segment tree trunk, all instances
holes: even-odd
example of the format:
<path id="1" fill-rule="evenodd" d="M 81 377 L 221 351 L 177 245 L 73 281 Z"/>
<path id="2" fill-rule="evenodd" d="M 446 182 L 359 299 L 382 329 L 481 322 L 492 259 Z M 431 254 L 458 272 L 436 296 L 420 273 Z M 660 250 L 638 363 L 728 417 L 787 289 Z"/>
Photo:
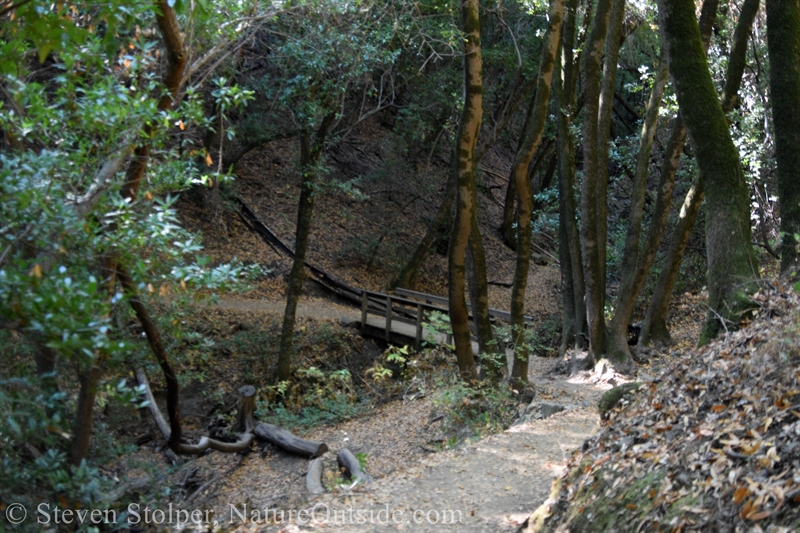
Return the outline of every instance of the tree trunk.
<path id="1" fill-rule="evenodd" d="M 659 0 L 660 24 L 681 111 L 694 146 L 703 184 L 707 192 L 708 214 L 706 229 L 706 244 L 708 255 L 709 312 L 700 337 L 700 344 L 708 343 L 722 328 L 718 319 L 737 322 L 748 304 L 747 287 L 758 276 L 758 267 L 751 243 L 749 196 L 738 154 L 730 135 L 726 118 L 712 81 L 702 43 L 699 27 L 694 16 L 694 4 L 689 0 Z"/>
<path id="2" fill-rule="evenodd" d="M 639 276 L 641 227 L 642 223 L 649 171 L 651 151 L 657 125 L 663 94 L 668 78 L 666 55 L 662 52 L 660 63 L 651 93 L 642 127 L 628 218 L 627 231 L 621 268 L 621 281 L 613 318 L 609 328 L 607 357 L 616 364 L 629 365 L 631 361 L 631 356 L 627 341 L 628 328 L 644 278 Z"/>
<path id="3" fill-rule="evenodd" d="M 671 338 L 667 327 L 666 320 L 671 302 L 672 292 L 679 270 L 684 251 L 704 198 L 703 184 L 698 176 L 691 186 L 680 213 L 678 222 L 673 233 L 673 238 L 669 248 L 644 319 L 638 342 L 639 348 L 650 345 L 659 346 L 667 346 L 671 344 Z"/>
<path id="4" fill-rule="evenodd" d="M 469 264 L 469 277 L 468 281 L 473 318 L 476 326 L 478 342 L 481 354 L 479 358 L 483 371 L 493 380 L 499 380 L 505 373 L 505 365 L 499 364 L 495 356 L 498 352 L 498 347 L 494 335 L 489 309 L 487 271 L 484 246 L 478 223 L 476 209 L 473 217 L 471 233 L 467 255 Z"/>
<path id="5" fill-rule="evenodd" d="M 145 333 L 146 337 L 164 375 L 167 386 L 167 409 L 170 427 L 169 444 L 170 448 L 177 453 L 183 453 L 181 439 L 182 431 L 179 410 L 179 384 L 174 370 L 171 365 L 157 329 L 148 312 L 136 293 L 136 288 L 132 279 L 126 270 L 118 265 L 118 277 L 129 298 L 129 302 L 133 309 Z"/>
<path id="6" fill-rule="evenodd" d="M 565 235 L 560 244 L 566 248 L 565 252 L 569 254 L 569 262 L 561 261 L 562 286 L 571 286 L 574 312 L 574 346 L 579 349 L 583 347 L 583 337 L 586 333 L 586 324 L 585 290 L 579 232 L 577 222 L 577 208 L 575 196 L 575 154 L 574 139 L 571 133 L 571 126 L 577 112 L 575 98 L 576 81 L 578 73 L 578 62 L 573 52 L 573 46 L 575 42 L 577 0 L 568 0 L 565 10 L 562 35 L 561 58 L 562 67 L 555 70 L 557 80 L 555 86 L 557 106 L 557 156 L 559 179 L 559 220 Z M 563 309 L 569 309 L 569 305 L 565 303 Z"/>
<path id="7" fill-rule="evenodd" d="M 766 5 L 770 67 L 770 81 L 776 142 L 776 153 L 781 224 L 780 228 L 783 238 L 781 249 L 781 273 L 797 276 L 800 261 L 795 236 L 800 234 L 800 4 L 795 0 L 767 0 Z"/>
<path id="8" fill-rule="evenodd" d="M 599 111 L 597 135 L 598 139 L 597 166 L 597 223 L 598 263 L 600 267 L 599 288 L 599 296 L 602 321 L 600 323 L 605 337 L 605 322 L 602 311 L 605 307 L 605 303 L 607 240 L 607 205 L 609 146 L 619 52 L 623 39 L 622 31 L 625 8 L 625 0 L 613 0 L 609 21 L 608 34 L 605 44 L 605 55 L 603 63 L 603 75 L 599 106 Z M 605 353 L 605 338 L 602 352 L 595 353 Z"/>
<path id="9" fill-rule="evenodd" d="M 450 240 L 448 268 L 449 310 L 457 360 L 461 377 L 468 382 L 477 380 L 477 371 L 471 344 L 465 293 L 466 277 L 466 251 L 471 231 L 475 192 L 474 150 L 482 116 L 482 72 L 480 40 L 480 8 L 478 0 L 460 0 L 460 15 L 462 30 L 465 36 L 463 65 L 464 77 L 464 106 L 457 139 L 457 181 L 456 212 Z"/>
<path id="10" fill-rule="evenodd" d="M 681 215 L 674 231 L 672 241 L 663 267 L 652 296 L 641 330 L 638 345 L 643 346 L 651 345 L 664 346 L 671 344 L 671 338 L 667 327 L 666 320 L 681 261 L 704 196 L 703 186 L 698 177 L 691 186 L 681 211 Z M 745 66 L 747 41 L 758 7 L 758 0 L 745 0 L 734 35 L 722 99 L 723 111 L 727 113 L 733 109 Z M 686 133 L 682 120 L 679 114 L 667 151 L 669 155 L 662 169 L 662 185 L 667 174 L 671 175 L 671 182 L 673 182 Z M 718 0 L 706 0 L 702 9 L 699 24 L 704 47 L 707 51 L 711 31 L 718 4 Z M 647 256 L 654 258 L 657 247 L 654 238 L 649 238 Z M 663 220 L 662 226 L 666 224 L 666 214 L 663 218 L 656 215 L 651 226 L 651 234 L 659 229 L 659 220 Z M 658 203 L 656 213 L 660 212 Z"/>
<path id="11" fill-rule="evenodd" d="M 612 0 L 599 0 L 589 38 L 585 45 L 583 82 L 584 94 L 583 153 L 584 174 L 581 196 L 581 239 L 586 296 L 587 322 L 589 337 L 589 359 L 586 363 L 591 364 L 605 352 L 604 300 L 605 288 L 603 284 L 603 277 L 605 257 L 601 257 L 598 226 L 606 222 L 598 217 L 598 196 L 602 190 L 599 184 L 598 151 L 607 149 L 606 145 L 600 146 L 598 142 L 598 121 L 600 109 L 601 79 L 601 60 L 611 12 Z"/>
<path id="12" fill-rule="evenodd" d="M 297 306 L 302 290 L 305 274 L 305 259 L 310 231 L 315 197 L 313 189 L 315 184 L 316 173 L 314 167 L 321 153 L 326 135 L 336 115 L 330 113 L 323 120 L 315 135 L 313 142 L 308 132 L 301 133 L 301 162 L 302 179 L 297 221 L 295 245 L 295 254 L 292 269 L 289 277 L 287 299 L 282 328 L 276 375 L 277 381 L 286 381 L 290 378 L 294 330 Z"/>
<path id="13" fill-rule="evenodd" d="M 516 252 L 516 232 L 514 226 L 516 221 L 517 205 L 517 192 L 516 181 L 513 177 L 513 170 L 512 175 L 509 180 L 504 201 L 502 219 L 500 230 L 505 244 Z M 521 149 L 525 139 L 528 137 L 530 128 L 532 127 L 531 122 L 533 111 L 535 106 L 536 96 L 535 92 L 529 104 L 517 148 L 517 152 Z"/>
<path id="14" fill-rule="evenodd" d="M 564 0 L 551 0 L 547 27 L 539 69 L 535 98 L 530 119 L 530 127 L 516 154 L 512 170 L 512 179 L 516 182 L 518 207 L 517 212 L 517 256 L 511 303 L 511 325 L 515 352 L 511 377 L 513 385 L 521 385 L 527 383 L 529 350 L 525 337 L 525 324 L 524 320 L 525 298 L 530 263 L 532 198 L 528 169 L 531 160 L 540 144 L 546 120 L 553 72 L 560 38 L 564 4 Z"/>
<path id="15" fill-rule="evenodd" d="M 162 82 L 167 90 L 159 101 L 158 106 L 159 111 L 165 111 L 171 108 L 181 86 L 188 56 L 188 52 L 185 48 L 176 13 L 168 0 L 157 0 L 158 7 L 156 19 L 163 41 L 166 47 L 167 67 Z M 134 150 L 134 156 L 126 172 L 126 179 L 122 189 L 123 196 L 127 198 L 136 198 L 145 171 L 149 160 L 150 150 L 150 144 L 142 144 Z M 145 125 L 143 138 L 148 138 L 152 133 L 152 125 Z"/>
<path id="16" fill-rule="evenodd" d="M 646 346 L 651 336 L 651 328 L 659 344 L 669 343 L 669 336 L 666 325 L 666 316 L 671 299 L 671 294 L 684 251 L 703 198 L 703 191 L 693 184 L 682 211 L 688 219 L 679 221 L 680 230 L 687 233 L 679 233 L 677 226 L 671 243 L 682 242 L 683 246 L 670 247 L 665 266 L 658 281 L 658 285 L 649 304 L 647 314 L 650 315 L 652 310 L 653 319 L 644 321 L 639 338 L 639 347 Z M 646 240 L 646 245 L 639 262 L 637 277 L 638 283 L 643 284 L 655 260 L 669 217 L 676 176 L 687 133 L 680 111 L 673 123 L 671 135 L 665 152 L 660 174 L 656 204 Z M 699 24 L 704 50 L 708 49 L 710 37 L 717 11 L 719 0 L 706 0 L 701 9 Z M 665 270 L 672 273 L 665 275 Z M 672 267 L 677 270 L 671 272 Z"/>
<path id="17" fill-rule="evenodd" d="M 171 4 L 164 0 L 158 0 L 159 8 L 156 20 L 166 48 L 167 66 L 162 81 L 167 90 L 160 99 L 157 107 L 160 112 L 169 110 L 177 96 L 181 85 L 188 56 L 175 12 Z M 93 423 L 93 414 L 98 385 L 107 354 L 98 351 L 90 367 L 79 371 L 80 390 L 78 395 L 73 439 L 70 450 L 70 461 L 77 466 L 82 462 L 88 453 Z M 149 161 L 150 144 L 142 144 L 134 150 L 134 155 L 126 172 L 126 179 L 122 189 L 122 197 L 132 202 L 136 200 L 142 179 Z M 108 257 L 101 260 L 102 267 L 107 275 L 106 290 L 110 298 L 114 293 L 116 281 L 116 258 Z M 145 139 L 152 134 L 153 126 L 149 124 L 144 127 Z M 51 361 L 54 367 L 54 357 Z"/>

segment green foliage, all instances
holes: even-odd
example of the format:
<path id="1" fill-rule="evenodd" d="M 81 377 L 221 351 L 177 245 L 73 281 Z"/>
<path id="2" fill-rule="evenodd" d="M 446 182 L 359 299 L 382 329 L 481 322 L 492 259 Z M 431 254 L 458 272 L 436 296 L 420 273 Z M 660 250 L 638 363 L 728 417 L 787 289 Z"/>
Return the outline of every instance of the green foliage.
<path id="1" fill-rule="evenodd" d="M 435 402 L 437 411 L 442 412 L 446 415 L 447 427 L 456 434 L 448 442 L 448 447 L 452 447 L 467 439 L 477 439 L 507 429 L 515 417 L 516 400 L 510 388 L 500 386 L 496 387 L 490 384 L 486 384 L 475 387 L 465 384 L 462 380 L 455 379 L 450 382 L 438 384 L 437 389 L 444 390 Z"/>
<path id="2" fill-rule="evenodd" d="M 423 343 L 426 347 L 434 347 L 440 344 L 436 336 L 452 334 L 452 328 L 449 315 L 436 311 L 432 311 L 428 316 L 427 320 L 422 324 L 425 332 Z M 455 349 L 453 345 L 446 345 L 451 350 Z"/>
<path id="3" fill-rule="evenodd" d="M 295 370 L 292 380 L 267 388 L 265 397 L 257 402 L 257 415 L 259 419 L 285 428 L 308 428 L 323 424 L 333 424 L 353 417 L 364 411 L 366 407 L 357 397 L 350 372 L 345 369 L 326 371 L 314 366 Z"/>

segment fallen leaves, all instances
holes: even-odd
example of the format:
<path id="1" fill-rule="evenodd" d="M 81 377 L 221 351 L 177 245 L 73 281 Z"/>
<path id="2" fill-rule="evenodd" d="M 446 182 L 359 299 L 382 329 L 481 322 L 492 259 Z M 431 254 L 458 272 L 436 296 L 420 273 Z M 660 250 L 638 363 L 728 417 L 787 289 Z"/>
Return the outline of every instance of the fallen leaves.
<path id="1" fill-rule="evenodd" d="M 800 519 L 800 407 L 796 404 L 800 390 L 800 359 L 793 347 L 800 345 L 799 297 L 775 282 L 776 290 L 756 294 L 762 319 L 751 322 L 747 328 L 728 335 L 679 361 L 658 379 L 638 390 L 632 401 L 611 411 L 604 432 L 590 440 L 572 458 L 566 474 L 571 483 L 564 483 L 548 523 L 567 528 L 579 513 L 569 507 L 583 508 L 600 522 L 603 513 L 618 513 L 608 502 L 619 501 L 637 519 L 614 524 L 618 531 L 633 531 L 642 523 L 661 523 L 660 531 L 702 529 L 712 523 L 726 526 L 720 530 L 733 530 L 734 520 L 742 520 L 764 530 L 789 531 Z"/>

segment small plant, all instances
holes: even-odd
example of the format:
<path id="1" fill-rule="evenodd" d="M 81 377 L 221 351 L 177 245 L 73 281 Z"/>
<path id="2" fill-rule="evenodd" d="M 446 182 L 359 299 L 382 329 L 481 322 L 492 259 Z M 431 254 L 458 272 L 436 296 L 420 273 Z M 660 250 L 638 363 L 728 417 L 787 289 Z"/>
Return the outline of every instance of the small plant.
<path id="1" fill-rule="evenodd" d="M 367 453 L 365 452 L 360 452 L 355 455 L 359 463 L 361 470 L 364 471 L 366 470 L 367 460 Z"/>
<path id="2" fill-rule="evenodd" d="M 446 414 L 446 426 L 456 434 L 448 440 L 447 447 L 453 447 L 459 440 L 459 436 L 480 438 L 503 430 L 509 426 L 515 414 L 516 402 L 511 390 L 505 387 L 495 387 L 487 384 L 474 387 L 465 384 L 459 380 L 455 380 L 448 384 L 442 384 L 444 391 L 440 398 L 435 402 L 436 408 Z"/>
<path id="3" fill-rule="evenodd" d="M 439 345 L 438 338 L 440 335 L 446 337 L 452 333 L 452 327 L 450 323 L 450 317 L 447 315 L 438 311 L 433 311 L 429 316 L 428 321 L 423 324 L 426 335 L 423 342 L 426 347 L 433 347 Z M 454 350 L 454 345 L 445 344 L 449 349 Z"/>

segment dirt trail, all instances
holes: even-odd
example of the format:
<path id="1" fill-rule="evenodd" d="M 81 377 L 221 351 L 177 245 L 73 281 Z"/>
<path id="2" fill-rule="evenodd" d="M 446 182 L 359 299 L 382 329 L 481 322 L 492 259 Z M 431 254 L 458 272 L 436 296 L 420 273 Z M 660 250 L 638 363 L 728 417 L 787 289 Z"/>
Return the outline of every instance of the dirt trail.
<path id="1" fill-rule="evenodd" d="M 336 304 L 324 299 L 310 298 L 304 298 L 298 303 L 297 316 L 326 320 L 337 320 L 343 318 L 355 320 L 360 319 L 360 313 L 356 308 Z M 283 314 L 287 303 L 281 300 L 249 299 L 228 296 L 219 300 L 217 304 L 207 304 L 213 308 L 236 311 L 250 311 L 268 313 L 278 313 Z"/>
<path id="2" fill-rule="evenodd" d="M 598 429 L 597 400 L 610 385 L 601 379 L 592 384 L 549 374 L 557 360 L 534 357 L 531 361 L 529 379 L 538 393 L 534 401 L 564 405 L 568 409 L 546 418 L 528 420 L 501 433 L 454 450 L 435 453 L 428 452 L 442 436 L 440 422 L 430 422 L 437 410 L 435 388 L 429 383 L 427 393 L 412 401 L 386 403 L 369 415 L 313 431 L 305 437 L 326 442 L 331 450 L 325 457 L 325 472 L 336 472 L 335 455 L 343 447 L 366 454 L 368 471 L 376 480 L 348 491 L 340 488 L 313 498 L 305 489 L 306 460 L 275 451 L 247 456 L 209 502 L 222 529 L 239 532 L 302 532 L 319 531 L 364 532 L 393 531 L 430 532 L 448 531 L 473 533 L 515 530 L 548 496 L 552 480 L 562 472 L 570 452 Z M 298 315 L 330 320 L 358 319 L 360 311 L 322 299 L 304 298 L 298 306 Z M 283 314 L 285 302 L 225 297 L 215 307 L 235 311 Z"/>
<path id="3" fill-rule="evenodd" d="M 431 532 L 447 531 L 472 533 L 514 531 L 548 496 L 553 478 L 561 473 L 569 454 L 598 429 L 597 399 L 610 385 L 581 383 L 544 375 L 556 362 L 552 359 L 533 358 L 531 379 L 539 391 L 534 401 L 565 405 L 567 409 L 548 418 L 531 420 L 488 438 L 454 450 L 430 454 L 422 450 L 434 435 L 430 427 L 431 414 L 436 411 L 433 391 L 427 397 L 408 402 L 387 404 L 369 416 L 349 421 L 333 428 L 320 428 L 307 437 L 327 442 L 331 451 L 325 456 L 326 472 L 336 472 L 335 455 L 343 447 L 366 454 L 368 471 L 376 481 L 350 490 L 339 488 L 317 497 L 310 496 L 303 485 L 308 461 L 279 453 L 266 459 L 252 453 L 242 464 L 238 474 L 216 496 L 214 506 L 221 526 L 237 532 L 281 532 L 292 533 L 318 531 L 365 532 L 394 531 Z M 289 510 L 306 511 L 307 515 L 296 515 L 289 521 Z"/>
<path id="4" fill-rule="evenodd" d="M 547 498 L 553 478 L 561 473 L 568 454 L 582 443 L 599 425 L 595 410 L 586 408 L 557 414 L 551 418 L 520 425 L 460 450 L 440 454 L 409 468 L 394 476 L 387 477 L 350 494 L 325 496 L 309 504 L 320 523 L 292 524 L 286 531 L 311 531 L 332 528 L 338 531 L 368 532 L 390 530 L 425 532 L 451 531 L 477 533 L 515 530 L 539 504 Z"/>

